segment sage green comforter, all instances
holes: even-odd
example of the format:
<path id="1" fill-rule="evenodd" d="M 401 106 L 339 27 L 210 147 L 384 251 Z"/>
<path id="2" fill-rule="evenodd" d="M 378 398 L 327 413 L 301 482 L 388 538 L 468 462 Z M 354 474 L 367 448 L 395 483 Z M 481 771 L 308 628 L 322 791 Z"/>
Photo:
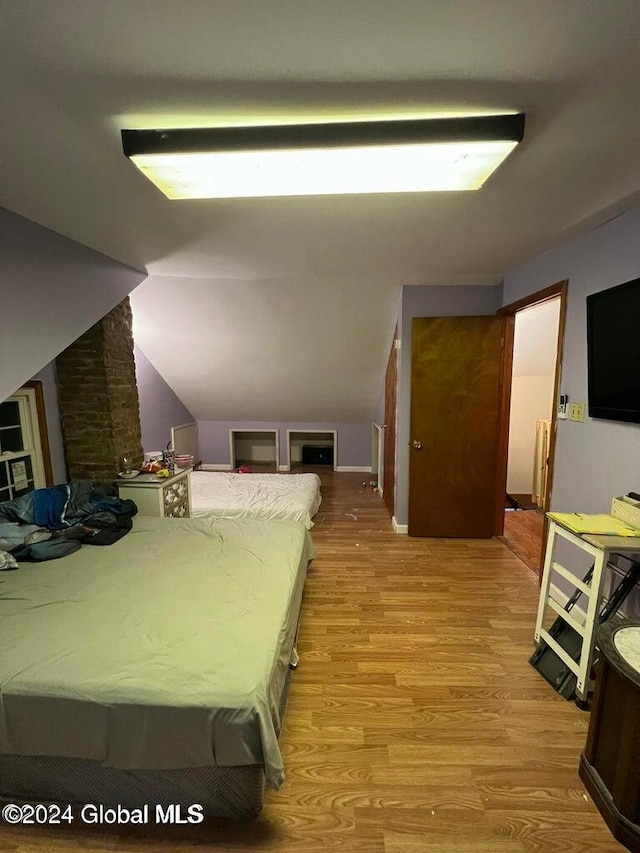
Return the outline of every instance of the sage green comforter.
<path id="1" fill-rule="evenodd" d="M 283 767 L 277 739 L 280 727 L 278 702 L 291 656 L 308 560 L 314 556 L 309 533 L 301 522 L 221 519 L 160 519 L 136 517 L 132 532 L 111 547 L 83 547 L 79 552 L 54 562 L 21 565 L 17 571 L 0 573 L 0 752 L 21 755 L 63 756 L 101 760 L 106 766 L 146 769 L 263 764 L 268 784 L 277 788 L 283 780 Z"/>

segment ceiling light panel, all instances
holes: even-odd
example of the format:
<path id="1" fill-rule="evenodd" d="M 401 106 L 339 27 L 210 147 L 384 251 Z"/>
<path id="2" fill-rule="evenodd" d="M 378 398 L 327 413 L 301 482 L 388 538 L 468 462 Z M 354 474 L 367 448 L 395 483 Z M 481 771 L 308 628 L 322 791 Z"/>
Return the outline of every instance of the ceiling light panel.
<path id="1" fill-rule="evenodd" d="M 221 198 L 478 190 L 523 137 L 524 115 L 510 115 L 464 119 L 414 120 L 316 125 L 122 132 L 125 155 L 170 199 Z"/>

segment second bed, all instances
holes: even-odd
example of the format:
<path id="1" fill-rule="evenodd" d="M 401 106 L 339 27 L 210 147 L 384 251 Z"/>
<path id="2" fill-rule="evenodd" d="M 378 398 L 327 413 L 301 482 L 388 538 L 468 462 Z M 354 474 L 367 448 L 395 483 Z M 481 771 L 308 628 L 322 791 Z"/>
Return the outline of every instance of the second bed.
<path id="1" fill-rule="evenodd" d="M 191 512 L 193 517 L 254 518 L 269 519 L 283 519 L 303 522 L 309 530 L 313 525 L 312 519 L 321 504 L 320 479 L 316 473 L 290 474 L 248 474 L 202 471 L 195 471 L 190 474 Z"/>

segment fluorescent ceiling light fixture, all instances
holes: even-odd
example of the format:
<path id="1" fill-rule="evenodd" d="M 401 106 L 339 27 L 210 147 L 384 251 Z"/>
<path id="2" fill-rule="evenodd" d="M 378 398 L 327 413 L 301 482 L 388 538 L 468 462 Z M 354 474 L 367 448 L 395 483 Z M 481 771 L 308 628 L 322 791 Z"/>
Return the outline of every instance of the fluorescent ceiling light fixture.
<path id="1" fill-rule="evenodd" d="M 221 198 L 477 190 L 523 138 L 525 117 L 522 113 L 479 117 L 314 124 L 151 130 L 122 130 L 123 151 L 148 178 L 170 199 Z"/>

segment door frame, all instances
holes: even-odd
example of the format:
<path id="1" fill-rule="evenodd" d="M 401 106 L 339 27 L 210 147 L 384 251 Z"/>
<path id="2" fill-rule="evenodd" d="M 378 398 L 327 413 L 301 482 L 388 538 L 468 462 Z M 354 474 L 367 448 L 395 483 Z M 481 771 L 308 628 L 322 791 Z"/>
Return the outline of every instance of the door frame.
<path id="1" fill-rule="evenodd" d="M 562 368 L 567 306 L 568 279 L 564 279 L 500 308 L 497 313 L 505 316 L 513 339 L 513 329 L 515 325 L 515 315 L 520 311 L 559 297 L 560 303 L 557 344 L 552 403 L 551 425 L 549 437 L 548 471 L 546 487 L 542 509 L 545 514 L 543 530 L 543 543 L 547 541 L 548 519 L 546 515 L 550 507 L 555 461 L 556 440 L 558 419 L 557 414 L 557 403 L 559 394 Z M 510 372 L 503 377 L 509 388 L 508 401 L 502 411 L 502 433 L 505 441 L 501 445 L 502 456 L 499 460 L 499 466 L 504 466 L 504 483 L 506 492 L 506 477 L 508 453 L 508 435 L 509 431 L 511 374 L 513 355 L 512 347 L 511 363 L 504 368 Z M 544 549 L 542 549 L 541 561 L 539 569 L 539 583 L 541 580 L 542 567 L 544 562 Z M 502 514 L 502 533 L 504 529 L 504 510 Z"/>
<path id="2" fill-rule="evenodd" d="M 381 495 L 391 519 L 395 531 L 399 533 L 395 518 L 396 501 L 397 459 L 398 433 L 397 429 L 398 419 L 398 406 L 399 360 L 400 342 L 398 325 L 396 323 L 384 375 L 384 390 L 383 413 L 384 422 L 382 426 L 383 460 L 382 479 L 383 488 Z M 394 380 L 390 388 L 390 379 Z"/>
<path id="3" fill-rule="evenodd" d="M 376 476 L 378 492 L 381 497 L 383 496 L 384 480 L 384 426 L 372 420 L 372 466 L 371 470 Z"/>

